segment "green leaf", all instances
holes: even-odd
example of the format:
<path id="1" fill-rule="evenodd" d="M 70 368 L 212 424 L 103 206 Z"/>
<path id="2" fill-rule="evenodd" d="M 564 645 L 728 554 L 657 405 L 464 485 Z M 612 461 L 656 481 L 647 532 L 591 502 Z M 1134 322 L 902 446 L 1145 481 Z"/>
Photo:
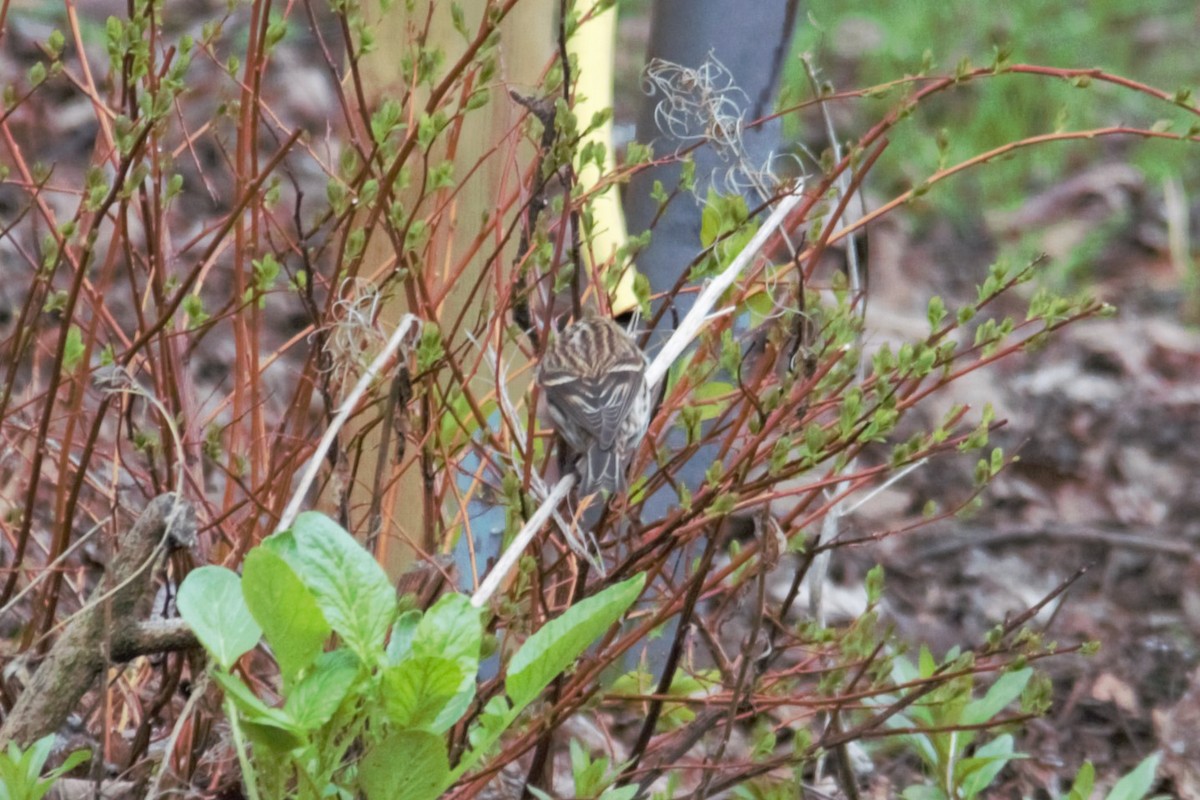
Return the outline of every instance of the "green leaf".
<path id="1" fill-rule="evenodd" d="M 82 340 L 82 332 L 77 326 L 73 325 L 68 329 L 63 358 L 62 369 L 65 374 L 73 371 L 80 361 L 85 351 L 85 347 Z"/>
<path id="2" fill-rule="evenodd" d="M 1078 771 L 1066 800 L 1088 800 L 1091 796 L 1094 783 L 1094 767 L 1090 761 L 1083 764 Z"/>
<path id="3" fill-rule="evenodd" d="M 869 602 L 872 606 L 878 603 L 882 599 L 884 588 L 884 568 L 880 565 L 876 565 L 868 571 L 865 583 Z"/>
<path id="4" fill-rule="evenodd" d="M 775 300 L 768 291 L 760 291 L 750 295 L 744 303 L 751 314 L 751 325 L 756 327 L 778 313 L 778 308 Z"/>
<path id="5" fill-rule="evenodd" d="M 385 637 L 397 611 L 395 593 L 382 567 L 348 533 L 326 516 L 315 512 L 304 512 L 298 516 L 291 531 L 295 544 L 295 561 L 288 562 L 312 592 L 327 621 L 353 651 L 366 663 L 372 663 L 382 656 Z"/>
<path id="6" fill-rule="evenodd" d="M 428 726 L 437 733 L 446 730 L 459 720 L 466 711 L 475 694 L 483 632 L 481 611 L 471 605 L 468 597 L 460 594 L 448 594 L 439 599 L 418 622 L 412 638 L 412 653 L 417 656 L 433 656 L 452 660 L 459 668 L 461 678 L 453 699 L 444 705 L 438 717 Z"/>
<path id="7" fill-rule="evenodd" d="M 709 381 L 698 386 L 692 391 L 693 401 L 692 408 L 697 410 L 701 421 L 717 418 L 727 409 L 735 394 L 735 390 L 732 384 L 718 381 Z"/>
<path id="8" fill-rule="evenodd" d="M 610 587 L 593 597 L 582 600 L 555 619 L 545 624 L 524 643 L 509 663 L 506 681 L 506 690 L 515 708 L 520 709 L 527 705 L 558 675 L 562 672 L 591 644 L 619 619 L 641 593 L 645 580 L 644 573 Z"/>
<path id="9" fill-rule="evenodd" d="M 76 767 L 86 762 L 90 759 L 92 754 L 90 750 L 86 749 L 76 750 L 69 754 L 59 766 L 47 772 L 46 777 L 48 780 L 53 781 L 68 773 Z"/>
<path id="10" fill-rule="evenodd" d="M 457 661 L 473 674 L 477 669 L 483 632 L 481 610 L 472 606 L 468 596 L 456 593 L 443 596 L 427 611 L 417 624 L 412 641 L 412 650 L 415 655 L 435 655 Z"/>
<path id="11" fill-rule="evenodd" d="M 974 798 L 990 786 L 1000 771 L 1012 760 L 1024 758 L 1023 754 L 1014 753 L 1012 735 L 1004 734 L 978 748 L 972 757 L 959 760 L 955 765 L 955 772 L 960 778 L 966 798 Z"/>
<path id="12" fill-rule="evenodd" d="M 306 742 L 301 734 L 275 722 L 259 720 L 242 720 L 241 727 L 256 748 L 264 748 L 279 754 L 285 754 L 304 746 Z"/>
<path id="13" fill-rule="evenodd" d="M 610 787 L 601 794 L 599 800 L 632 800 L 637 794 L 639 790 L 639 786 L 635 784 L 616 787 Z"/>
<path id="14" fill-rule="evenodd" d="M 714 203 L 710 202 L 702 209 L 701 222 L 701 228 L 700 235 L 701 245 L 706 248 L 712 245 L 720 232 L 721 226 L 721 220 L 718 208 Z"/>
<path id="15" fill-rule="evenodd" d="M 361 672 L 361 662 L 348 650 L 340 649 L 319 657 L 314 667 L 287 696 L 283 709 L 297 726 L 308 731 L 314 730 L 327 723 L 342 703 Z"/>
<path id="16" fill-rule="evenodd" d="M 409 610 L 400 615 L 393 627 L 386 651 L 389 663 L 396 664 L 411 654 L 415 633 L 422 616 L 421 612 L 416 610 Z"/>
<path id="17" fill-rule="evenodd" d="M 451 2 L 450 9 L 452 23 L 456 31 L 464 36 L 468 36 L 463 8 L 456 2 Z"/>
<path id="18" fill-rule="evenodd" d="M 666 693 L 671 697 L 684 698 L 700 697 L 719 688 L 721 684 L 721 677 L 718 670 L 695 670 L 689 673 L 679 671 L 673 677 Z M 611 691 L 620 694 L 644 694 L 654 692 L 658 680 L 653 674 L 642 668 L 637 668 L 616 678 L 609 687 Z M 695 711 L 688 703 L 666 702 L 663 706 L 656 730 L 671 730 L 692 721 L 695 717 Z"/>
<path id="19" fill-rule="evenodd" d="M 576 797 L 589 797 L 597 795 L 604 787 L 603 781 L 608 767 L 608 759 L 603 757 L 593 760 L 576 738 L 570 740 L 569 750 L 571 767 Z"/>
<path id="20" fill-rule="evenodd" d="M 53 735 L 48 734 L 34 742 L 21 757 L 21 762 L 26 768 L 26 777 L 35 780 L 39 777 L 52 751 L 55 739 Z"/>
<path id="21" fill-rule="evenodd" d="M 892 679 L 896 684 L 910 683 L 916 681 L 921 677 L 917 668 L 906 658 L 902 657 L 898 657 L 893 660 L 892 667 Z"/>
<path id="22" fill-rule="evenodd" d="M 931 785 L 929 786 L 920 785 L 910 787 L 904 790 L 900 795 L 903 800 L 947 800 L 947 796 L 940 788 Z"/>
<path id="23" fill-rule="evenodd" d="M 259 721 L 276 723 L 290 729 L 294 728 L 292 721 L 282 710 L 270 707 L 236 676 L 223 670 L 215 670 L 211 673 L 213 678 L 244 718 Z"/>
<path id="24" fill-rule="evenodd" d="M 935 295 L 930 299 L 927 309 L 927 319 L 931 330 L 936 331 L 939 327 L 947 314 L 947 310 L 941 297 Z"/>
<path id="25" fill-rule="evenodd" d="M 49 734 L 33 742 L 29 747 L 22 751 L 15 742 L 9 742 L 6 752 L 0 753 L 0 800 L 37 800 L 45 795 L 52 786 L 51 780 L 42 780 L 40 776 L 43 768 L 52 751 L 55 739 L 54 734 Z"/>
<path id="26" fill-rule="evenodd" d="M 1023 669 L 1004 673 L 989 689 L 984 697 L 967 704 L 961 718 L 961 725 L 978 725 L 989 721 L 1020 696 L 1033 673 L 1032 668 L 1027 667 Z"/>
<path id="27" fill-rule="evenodd" d="M 387 713 L 396 725 L 410 729 L 428 729 L 438 734 L 449 728 L 457 719 L 452 720 L 443 727 L 435 725 L 443 711 L 459 691 L 463 676 L 461 669 L 455 661 L 437 656 L 414 656 L 386 669 L 383 675 L 383 687 Z M 474 686 L 474 673 L 470 678 Z"/>
<path id="28" fill-rule="evenodd" d="M 16 751 L 16 744 L 10 742 L 7 750 L 0 753 L 0 791 L 5 792 L 0 795 L 0 800 L 10 800 L 14 797 L 21 797 L 19 793 L 24 791 L 22 778 L 17 768 L 20 753 Z"/>
<path id="29" fill-rule="evenodd" d="M 363 758 L 359 766 L 359 774 L 368 800 L 434 800 L 449 784 L 449 767 L 446 746 L 440 737 L 424 731 L 397 731 L 386 737 Z"/>
<path id="30" fill-rule="evenodd" d="M 749 210 L 744 198 L 740 194 L 722 195 L 710 187 L 702 210 L 700 238 L 703 247 L 708 248 L 721 236 L 737 230 L 749 217 Z M 730 248 L 734 252 L 742 248 Z"/>
<path id="31" fill-rule="evenodd" d="M 285 752 L 303 744 L 302 732 L 286 712 L 281 709 L 269 707 L 259 698 L 238 678 L 222 670 L 213 670 L 211 674 L 241 717 L 243 726 L 255 741 L 280 752 Z"/>
<path id="32" fill-rule="evenodd" d="M 246 555 L 243 568 L 242 591 L 249 610 L 263 630 L 277 660 L 286 685 L 290 686 L 321 652 L 330 634 L 331 629 L 313 595 L 283 558 L 271 549 L 257 546 Z"/>
<path id="33" fill-rule="evenodd" d="M 918 673 L 921 678 L 928 678 L 932 676 L 937 666 L 935 661 L 930 651 L 926 645 L 922 645 L 919 653 L 918 668 Z"/>
<path id="34" fill-rule="evenodd" d="M 473 749 L 468 758 L 464 758 L 464 762 L 473 762 L 484 755 L 499 738 L 519 713 L 514 710 L 504 695 L 499 694 L 492 697 L 485 705 L 477 720 L 477 724 L 471 727 L 468 733 L 468 737 Z M 463 769 L 462 765 L 455 770 Z"/>
<path id="35" fill-rule="evenodd" d="M 1149 793 L 1155 782 L 1157 769 L 1161 756 L 1156 753 L 1149 756 L 1116 783 L 1106 797 L 1106 800 L 1141 800 Z"/>
<path id="36" fill-rule="evenodd" d="M 284 559 L 293 569 L 299 575 L 297 568 L 299 561 L 299 555 L 295 537 L 290 529 L 273 534 L 262 541 L 260 547 L 269 550 Z"/>
<path id="37" fill-rule="evenodd" d="M 191 627 L 200 641 L 222 668 L 229 670 L 238 659 L 256 645 L 262 635 L 262 630 L 251 615 L 243 597 L 238 576 L 228 569 L 218 566 L 203 566 L 188 573 L 178 592 L 177 605 L 180 615 Z"/>

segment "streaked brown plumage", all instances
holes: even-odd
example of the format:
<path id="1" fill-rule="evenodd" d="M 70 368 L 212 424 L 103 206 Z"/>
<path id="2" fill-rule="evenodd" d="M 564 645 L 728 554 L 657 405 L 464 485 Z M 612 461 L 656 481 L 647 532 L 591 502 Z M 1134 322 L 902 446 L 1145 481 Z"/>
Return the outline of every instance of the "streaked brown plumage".
<path id="1" fill-rule="evenodd" d="M 589 316 L 570 325 L 549 345 L 537 371 L 537 381 L 545 393 L 550 415 L 556 429 L 578 458 L 576 465 L 580 478 L 580 493 L 586 495 L 603 489 L 613 492 L 623 488 L 628 465 L 646 431 L 650 414 L 650 392 L 645 378 L 646 356 L 620 326 L 609 318 Z"/>

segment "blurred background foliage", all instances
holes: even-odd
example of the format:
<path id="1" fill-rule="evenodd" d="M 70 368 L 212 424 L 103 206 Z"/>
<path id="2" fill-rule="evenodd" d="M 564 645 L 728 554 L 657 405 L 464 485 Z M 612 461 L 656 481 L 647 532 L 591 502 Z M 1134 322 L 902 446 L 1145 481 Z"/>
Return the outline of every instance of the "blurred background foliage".
<path id="1" fill-rule="evenodd" d="M 877 0 L 809 0 L 795 39 L 795 53 L 812 53 L 824 76 L 840 90 L 870 86 L 921 72 L 952 73 L 965 59 L 975 66 L 989 65 L 1002 50 L 1010 61 L 1068 68 L 1098 68 L 1156 86 L 1186 90 L 1200 81 L 1200 62 L 1194 58 L 1194 41 L 1200 14 L 1195 3 L 1179 0 L 1134 4 L 1112 0 L 1084 3 L 1069 0 L 1019 0 L 1009 3 L 948 2 L 911 4 L 884 3 Z M 1010 75 L 993 80 L 973 82 L 924 106 L 894 133 L 892 150 L 905 158 L 885 158 L 876 177 L 880 189 L 893 194 L 923 179 L 940 164 L 939 141 L 944 142 L 949 163 L 1034 134 L 1160 119 L 1173 121 L 1176 130 L 1187 130 L 1183 115 L 1143 95 L 1093 83 L 1084 90 L 1067 82 L 1054 82 L 1030 76 Z M 959 215 L 975 213 L 977 207 L 1002 208 L 1021 204 L 1025 191 L 1054 183 L 1089 160 L 1115 157 L 1137 166 L 1151 182 L 1178 176 L 1186 182 L 1200 174 L 1200 167 L 1189 147 L 1130 138 L 1122 141 L 1032 149 L 1022 156 L 975 170 L 930 194 L 939 212 Z M 785 108 L 812 94 L 798 59 L 791 59 L 780 106 Z M 894 91 L 876 101 L 858 105 L 858 118 L 879 113 L 897 100 Z"/>

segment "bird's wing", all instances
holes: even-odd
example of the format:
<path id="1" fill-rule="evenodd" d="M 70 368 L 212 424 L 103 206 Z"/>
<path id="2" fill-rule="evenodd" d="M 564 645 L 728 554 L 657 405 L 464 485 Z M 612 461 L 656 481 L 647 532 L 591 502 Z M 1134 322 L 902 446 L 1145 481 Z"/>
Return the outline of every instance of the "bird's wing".
<path id="1" fill-rule="evenodd" d="M 624 418 L 641 389 L 645 379 L 640 366 L 636 369 L 615 369 L 596 377 L 543 375 L 542 383 L 548 402 L 556 412 L 584 431 L 591 440 L 605 450 L 612 449 Z"/>
<path id="2" fill-rule="evenodd" d="M 570 327 L 558 342 L 550 347 L 539 365 L 537 379 L 544 390 L 552 412 L 568 424 L 558 426 L 576 451 L 581 451 L 595 444 L 604 450 L 612 450 L 631 406 L 645 389 L 646 356 L 612 320 L 585 319 Z"/>

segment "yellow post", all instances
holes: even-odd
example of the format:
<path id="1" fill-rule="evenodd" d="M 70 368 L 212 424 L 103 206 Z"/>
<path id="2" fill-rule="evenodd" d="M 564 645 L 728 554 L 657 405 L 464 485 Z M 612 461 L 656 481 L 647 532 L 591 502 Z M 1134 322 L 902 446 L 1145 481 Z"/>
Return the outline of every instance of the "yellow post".
<path id="1" fill-rule="evenodd" d="M 508 97 L 509 89 L 536 96 L 542 75 L 556 56 L 557 0 L 520 0 L 501 25 L 499 69 L 485 106 L 469 112 L 459 133 L 453 159 L 457 194 L 447 218 L 453 221 L 438 228 L 432 252 L 441 255 L 443 262 L 422 264 L 426 280 L 437 285 L 451 265 L 469 251 L 485 213 L 498 214 L 502 192 L 514 189 L 514 173 L 503 152 L 489 154 L 526 111 Z M 411 77 L 401 73 L 401 49 L 412 37 L 412 26 L 430 25 L 424 48 L 440 48 L 444 54 L 443 65 L 453 64 L 465 50 L 465 38 L 453 24 L 448 0 L 418 0 L 409 12 L 397 1 L 385 13 L 377 4 L 370 24 L 377 46 L 358 65 L 371 111 L 387 98 L 404 98 Z M 392 487 L 383 509 L 384 528 L 380 534 L 387 538 L 385 566 L 395 576 L 413 561 L 414 547 L 427 554 L 437 549 L 437 531 L 427 532 L 428 510 L 422 507 L 425 488 L 420 466 L 420 443 L 409 442 L 403 462 L 384 466 L 394 480 L 383 481 Z M 585 126 L 596 110 L 611 107 L 615 8 L 589 19 L 570 45 L 578 57 L 578 117 Z M 378 441 L 368 430 L 353 486 L 348 487 L 352 530 L 363 532 L 379 458 L 392 459 L 394 452 L 381 454 Z M 602 264 L 626 238 L 617 188 L 611 187 L 594 200 L 593 213 L 597 223 L 592 252 Z M 444 331 L 470 301 L 470 290 L 486 266 L 481 252 L 458 280 L 449 283 L 445 298 L 433 311 Z M 391 242 L 378 231 L 366 244 L 364 276 L 395 256 Z M 458 3 L 468 30 L 472 32 L 490 4 L 484 0 L 464 0 Z M 408 309 L 404 296 L 390 297 L 380 317 L 389 329 Z M 631 273 L 621 280 L 622 290 L 612 299 L 615 311 L 633 307 Z M 605 143 L 609 168 L 613 162 L 611 122 L 589 135 Z M 580 183 L 587 189 L 595 186 L 601 174 L 594 166 L 581 170 Z M 448 156 L 444 136 L 430 151 L 429 164 Z M 415 91 L 406 111 L 422 108 L 428 96 L 424 88 Z M 536 155 L 524 145 L 516 158 L 523 169 L 533 163 Z M 400 202 L 416 203 L 421 181 L 415 180 Z M 509 386 L 510 396 L 518 403 L 525 390 L 525 382 Z M 498 260 L 499 268 L 511 268 L 512 252 Z M 595 0 L 584 0 L 581 17 L 591 10 Z M 492 378 L 484 369 L 477 380 L 485 382 Z M 479 386 L 481 395 L 489 393 L 489 386 Z M 447 341 L 448 348 L 462 341 Z M 517 214 L 515 207 L 502 213 Z M 510 363 L 513 372 L 520 364 Z"/>

